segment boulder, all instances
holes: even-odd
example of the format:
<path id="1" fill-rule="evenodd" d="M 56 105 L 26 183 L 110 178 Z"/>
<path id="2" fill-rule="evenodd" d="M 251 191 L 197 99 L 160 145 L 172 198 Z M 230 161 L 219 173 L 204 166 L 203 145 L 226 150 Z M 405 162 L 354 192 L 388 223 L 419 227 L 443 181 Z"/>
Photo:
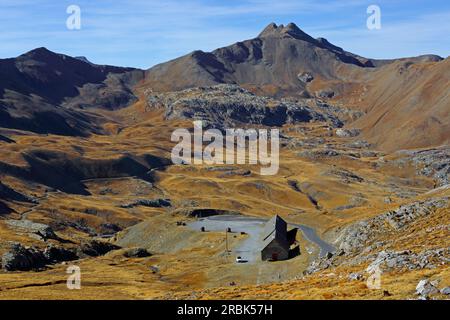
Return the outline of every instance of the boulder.
<path id="1" fill-rule="evenodd" d="M 358 281 L 363 279 L 363 275 L 360 273 L 351 273 L 350 275 L 349 273 L 348 279 L 354 281 Z"/>
<path id="2" fill-rule="evenodd" d="M 358 129 L 344 129 L 340 128 L 335 131 L 337 132 L 335 132 L 338 137 L 355 137 L 359 135 L 361 131 Z"/>
<path id="3" fill-rule="evenodd" d="M 440 290 L 441 295 L 442 294 L 446 295 L 450 295 L 450 287 L 446 287 Z"/>
<path id="4" fill-rule="evenodd" d="M 12 245 L 10 251 L 6 252 L 2 257 L 1 264 L 3 269 L 7 271 L 26 271 L 42 269 L 44 266 L 66 261 L 78 260 L 78 256 L 74 250 L 67 249 L 51 245 L 43 250 L 31 247 L 31 248 L 25 247 L 18 243 Z"/>
<path id="5" fill-rule="evenodd" d="M 133 248 L 126 251 L 125 250 L 124 256 L 128 258 L 142 258 L 151 256 L 151 252 L 150 254 L 146 249 L 142 248 Z"/>
<path id="6" fill-rule="evenodd" d="M 45 266 L 47 262 L 47 260 L 42 252 L 36 249 L 32 248 L 27 248 L 19 244 L 12 244 L 10 251 L 6 252 L 2 257 L 2 268 L 7 271 L 27 271 L 35 269 L 39 269 Z"/>
<path id="7" fill-rule="evenodd" d="M 436 287 L 434 283 L 426 279 L 424 279 L 420 281 L 416 287 L 416 294 L 420 296 L 426 297 L 430 295 L 439 293 L 439 291 Z"/>
<path id="8" fill-rule="evenodd" d="M 314 80 L 314 76 L 311 73 L 307 72 L 302 72 L 304 73 L 299 73 L 297 76 L 298 80 L 304 83 L 308 83 Z"/>

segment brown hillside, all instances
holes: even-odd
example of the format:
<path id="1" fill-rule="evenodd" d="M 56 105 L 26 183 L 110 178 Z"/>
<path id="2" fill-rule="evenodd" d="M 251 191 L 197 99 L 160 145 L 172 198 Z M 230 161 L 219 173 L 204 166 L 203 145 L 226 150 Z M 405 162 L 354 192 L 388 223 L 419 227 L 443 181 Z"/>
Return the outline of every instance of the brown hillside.
<path id="1" fill-rule="evenodd" d="M 383 150 L 392 151 L 400 149 L 426 147 L 450 143 L 450 58 L 437 62 L 413 63 L 409 61 L 400 61 L 384 67 L 373 73 L 368 81 L 368 92 L 362 94 L 360 104 L 368 113 L 352 125 L 364 129 L 364 136 Z"/>

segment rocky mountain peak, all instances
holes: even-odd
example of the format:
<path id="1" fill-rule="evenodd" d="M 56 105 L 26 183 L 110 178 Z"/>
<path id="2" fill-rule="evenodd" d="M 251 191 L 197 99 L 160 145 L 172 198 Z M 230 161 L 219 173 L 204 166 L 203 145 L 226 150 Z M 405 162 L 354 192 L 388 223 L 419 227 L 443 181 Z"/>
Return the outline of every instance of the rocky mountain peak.
<path id="1" fill-rule="evenodd" d="M 285 26 L 282 24 L 278 25 L 274 23 L 270 23 L 259 35 L 258 38 L 273 37 L 281 37 L 287 35 L 296 39 L 303 40 L 310 42 L 316 41 L 310 36 L 299 28 L 295 23 L 290 23 Z"/>
<path id="2" fill-rule="evenodd" d="M 261 33 L 260 33 L 258 37 L 263 37 L 267 36 L 272 35 L 277 32 L 278 28 L 278 26 L 274 23 L 270 23 L 269 25 L 265 27 Z"/>

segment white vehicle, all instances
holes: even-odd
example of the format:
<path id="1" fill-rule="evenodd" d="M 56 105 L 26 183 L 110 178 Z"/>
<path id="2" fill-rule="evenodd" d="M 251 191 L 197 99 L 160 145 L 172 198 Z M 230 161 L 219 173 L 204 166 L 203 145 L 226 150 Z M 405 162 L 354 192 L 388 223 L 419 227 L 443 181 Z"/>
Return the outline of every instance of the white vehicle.
<path id="1" fill-rule="evenodd" d="M 236 259 L 236 263 L 247 263 L 248 261 L 244 259 L 240 256 L 237 256 Z"/>

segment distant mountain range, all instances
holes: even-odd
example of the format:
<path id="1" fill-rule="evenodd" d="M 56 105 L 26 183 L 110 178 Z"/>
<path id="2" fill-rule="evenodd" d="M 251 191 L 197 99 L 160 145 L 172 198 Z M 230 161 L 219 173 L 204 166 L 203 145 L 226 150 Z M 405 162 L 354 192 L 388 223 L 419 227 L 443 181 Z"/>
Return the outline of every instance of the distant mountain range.
<path id="1" fill-rule="evenodd" d="M 435 55 L 427 55 L 403 59 L 381 60 L 365 58 L 346 51 L 322 38 L 314 39 L 292 23 L 285 26 L 271 23 L 256 38 L 244 41 L 210 52 L 197 51 L 146 70 L 97 65 L 92 63 L 85 57 L 74 58 L 52 52 L 44 48 L 38 48 L 16 58 L 0 60 L 0 127 L 66 135 L 85 135 L 102 132 L 101 125 L 102 119 L 96 109 L 117 110 L 128 106 L 137 101 L 145 89 L 160 92 L 175 91 L 188 88 L 226 83 L 239 85 L 259 95 L 328 100 L 366 113 L 363 117 L 348 125 L 361 129 L 365 138 L 384 150 L 433 146 L 450 142 L 450 61 Z"/>

